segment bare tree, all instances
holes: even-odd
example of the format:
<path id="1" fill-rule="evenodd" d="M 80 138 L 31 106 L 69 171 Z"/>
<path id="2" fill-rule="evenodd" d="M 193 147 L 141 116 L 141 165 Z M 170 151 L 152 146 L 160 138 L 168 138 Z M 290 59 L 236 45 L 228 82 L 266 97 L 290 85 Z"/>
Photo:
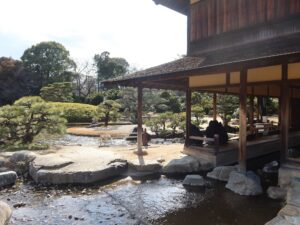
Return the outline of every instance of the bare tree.
<path id="1" fill-rule="evenodd" d="M 96 91 L 96 83 L 97 85 L 96 73 L 95 69 L 92 63 L 91 63 L 87 61 L 85 62 L 76 62 L 77 66 L 75 69 L 75 92 L 78 97 L 86 97 L 91 93 Z"/>

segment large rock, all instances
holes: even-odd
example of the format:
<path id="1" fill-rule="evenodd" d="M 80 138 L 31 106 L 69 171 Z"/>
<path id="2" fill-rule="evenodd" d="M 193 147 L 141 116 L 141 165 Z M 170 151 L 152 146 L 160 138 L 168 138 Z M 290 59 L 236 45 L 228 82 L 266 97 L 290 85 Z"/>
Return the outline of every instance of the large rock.
<path id="1" fill-rule="evenodd" d="M 36 154 L 32 152 L 26 150 L 22 150 L 15 153 L 10 157 L 10 162 L 11 166 L 9 166 L 19 174 L 26 174 L 29 170 L 29 163 L 33 161 L 36 157 Z"/>
<path id="2" fill-rule="evenodd" d="M 0 167 L 5 167 L 7 163 L 7 159 L 1 156 L 0 157 Z"/>
<path id="3" fill-rule="evenodd" d="M 279 168 L 278 181 L 280 187 L 286 188 L 290 187 L 293 181 L 293 180 L 298 179 L 300 180 L 300 170 L 298 166 L 286 164 L 285 165 L 281 165 L 280 170 Z"/>
<path id="4" fill-rule="evenodd" d="M 241 172 L 233 171 L 230 175 L 228 182 L 225 187 L 236 193 L 241 195 L 252 196 L 262 194 L 263 191 L 261 185 L 260 179 L 256 174 L 251 171 L 249 171 L 245 173 Z"/>
<path id="5" fill-rule="evenodd" d="M 16 172 L 12 171 L 7 171 L 9 172 L 1 172 L 0 175 L 0 187 L 6 186 L 9 185 L 15 184 L 17 177 L 17 176 Z"/>
<path id="6" fill-rule="evenodd" d="M 278 215 L 282 217 L 287 221 L 292 224 L 299 225 L 300 223 L 300 208 L 292 205 L 287 205 L 283 208 L 282 208 L 278 214 Z"/>
<path id="7" fill-rule="evenodd" d="M 298 188 L 291 188 L 288 190 L 287 197 L 287 203 L 291 205 L 293 205 L 297 207 L 300 207 L 300 189 Z"/>
<path id="8" fill-rule="evenodd" d="M 266 225 L 295 225 L 290 223 L 286 220 L 284 220 L 286 219 L 280 216 L 277 216 L 270 221 L 265 224 Z"/>
<path id="9" fill-rule="evenodd" d="M 184 180 L 183 183 L 184 186 L 199 187 L 205 187 L 205 181 L 201 175 L 187 175 Z"/>
<path id="10" fill-rule="evenodd" d="M 60 157 L 37 157 L 30 165 L 30 174 L 33 179 L 37 183 L 48 185 L 57 184 L 85 184 L 97 182 L 105 180 L 113 177 L 118 176 L 124 173 L 127 167 L 127 161 L 116 161 L 116 160 L 108 162 L 99 162 L 95 164 L 97 161 L 90 163 L 90 166 L 78 163 L 74 163 L 68 159 Z"/>
<path id="11" fill-rule="evenodd" d="M 138 160 L 136 160 L 128 162 L 128 175 L 134 178 L 144 178 L 148 176 L 161 174 L 162 167 L 161 163 L 160 163 L 156 161 L 150 161 L 142 162 Z"/>
<path id="12" fill-rule="evenodd" d="M 163 168 L 163 173 L 167 175 L 176 174 L 184 174 L 196 172 L 205 171 L 212 169 L 212 164 L 204 160 L 199 160 L 193 157 L 189 156 L 186 156 L 180 159 L 175 159 L 171 161 L 165 166 Z"/>
<path id="13" fill-rule="evenodd" d="M 208 173 L 207 172 L 207 177 L 218 180 L 223 181 L 228 181 L 229 177 L 231 172 L 239 170 L 237 166 L 221 166 L 219 167 L 214 168 L 214 170 Z"/>
<path id="14" fill-rule="evenodd" d="M 24 150 L 20 151 L 19 151 L 13 154 L 10 158 L 10 162 L 14 164 L 16 164 L 20 162 L 28 163 L 32 161 L 36 158 L 36 154 L 30 151 Z"/>
<path id="15" fill-rule="evenodd" d="M 269 198 L 273 199 L 277 199 L 282 200 L 286 199 L 287 191 L 287 190 L 280 187 L 277 187 L 273 186 L 268 188 L 267 193 L 269 197 Z"/>
<path id="16" fill-rule="evenodd" d="M 12 211 L 8 204 L 5 203 L 0 201 L 0 225 L 8 225 L 12 214 Z"/>
<path id="17" fill-rule="evenodd" d="M 279 169 L 279 163 L 277 161 L 273 161 L 271 162 L 266 164 L 263 168 L 263 172 L 268 173 L 277 173 Z"/>
<path id="18" fill-rule="evenodd" d="M 295 189 L 300 189 L 300 178 L 293 178 L 291 183 L 291 187 Z"/>

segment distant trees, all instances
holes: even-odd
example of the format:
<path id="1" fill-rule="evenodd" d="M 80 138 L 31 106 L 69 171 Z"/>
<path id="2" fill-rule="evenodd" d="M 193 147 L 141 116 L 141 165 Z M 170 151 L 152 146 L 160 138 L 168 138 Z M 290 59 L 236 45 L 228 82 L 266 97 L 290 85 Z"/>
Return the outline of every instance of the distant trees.
<path id="1" fill-rule="evenodd" d="M 161 113 L 168 111 L 176 113 L 178 113 L 182 111 L 182 109 L 180 101 L 180 96 L 182 96 L 178 93 L 176 94 L 173 92 L 167 91 L 163 91 L 162 93 L 161 91 L 159 98 L 160 102 L 158 102 L 155 106 L 155 108 L 156 112 Z"/>
<path id="2" fill-rule="evenodd" d="M 60 83 L 53 83 L 43 87 L 41 90 L 40 94 L 43 99 L 47 101 L 60 102 L 72 102 L 73 100 L 73 90 L 72 83 L 70 82 L 62 82 Z"/>
<path id="3" fill-rule="evenodd" d="M 158 136 L 160 135 L 166 138 L 167 136 L 171 135 L 175 135 L 178 130 L 176 129 L 180 128 L 182 130 L 186 129 L 185 128 L 185 113 L 180 113 L 164 112 L 166 113 L 161 113 L 147 120 L 145 123 L 151 130 L 153 132 Z M 170 128 L 172 130 L 170 130 L 166 128 Z"/>
<path id="4" fill-rule="evenodd" d="M 35 75 L 30 73 L 24 69 L 22 61 L 11 59 L 13 58 L 0 57 L 0 105 L 11 104 L 16 100 L 22 97 L 27 95 L 31 95 L 37 93 L 38 87 L 38 80 Z"/>
<path id="5" fill-rule="evenodd" d="M 106 51 L 105 51 L 100 54 L 96 54 L 94 57 L 94 62 L 97 69 L 97 80 L 98 92 L 100 89 L 100 82 L 107 79 L 115 78 L 115 77 L 123 75 L 127 73 L 129 68 L 129 63 L 123 58 L 112 58 L 110 57 L 110 53 Z"/>
<path id="6" fill-rule="evenodd" d="M 97 80 L 94 73 L 95 71 L 94 65 L 87 61 L 82 63 L 80 62 L 76 62 L 76 65 L 74 71 L 74 81 L 73 79 L 74 87 L 74 98 L 76 102 L 87 102 L 90 100 L 90 96 L 95 94 L 97 90 L 96 86 L 97 82 Z"/>
<path id="7" fill-rule="evenodd" d="M 217 106 L 218 112 L 222 119 L 224 123 L 224 127 L 225 125 L 226 127 L 232 118 L 232 116 L 237 108 L 239 107 L 239 99 L 237 96 L 229 95 L 218 95 L 218 104 Z"/>
<path id="8" fill-rule="evenodd" d="M 75 67 L 75 63 L 70 57 L 69 51 L 65 47 L 59 43 L 52 41 L 48 42 L 42 42 L 32 46 L 25 51 L 21 58 L 23 62 L 26 69 L 32 73 L 38 74 L 40 77 L 40 87 L 51 83 L 58 82 L 69 82 L 73 80 L 74 73 L 72 71 Z"/>

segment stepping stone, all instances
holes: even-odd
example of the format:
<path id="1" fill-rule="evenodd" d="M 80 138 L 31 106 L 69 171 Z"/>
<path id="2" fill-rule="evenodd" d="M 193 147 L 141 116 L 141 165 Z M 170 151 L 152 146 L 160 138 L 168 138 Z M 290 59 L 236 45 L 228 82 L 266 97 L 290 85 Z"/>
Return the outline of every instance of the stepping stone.
<path id="1" fill-rule="evenodd" d="M 7 171 L 9 172 L 1 172 L 0 175 L 0 187 L 11 185 L 15 184 L 17 177 L 17 176 L 16 172 L 12 171 Z"/>
<path id="2" fill-rule="evenodd" d="M 263 190 L 261 184 L 260 179 L 254 172 L 250 171 L 249 171 L 245 173 L 234 171 L 230 173 L 230 176 L 228 182 L 226 185 L 226 188 L 240 195 L 251 196 L 262 194 Z"/>
<path id="3" fill-rule="evenodd" d="M 12 214 L 12 211 L 8 204 L 7 204 L 4 202 L 0 201 L 0 225 L 8 225 Z"/>
<path id="4" fill-rule="evenodd" d="M 184 180 L 183 183 L 184 186 L 201 187 L 205 187 L 205 181 L 203 177 L 199 175 L 187 175 Z"/>

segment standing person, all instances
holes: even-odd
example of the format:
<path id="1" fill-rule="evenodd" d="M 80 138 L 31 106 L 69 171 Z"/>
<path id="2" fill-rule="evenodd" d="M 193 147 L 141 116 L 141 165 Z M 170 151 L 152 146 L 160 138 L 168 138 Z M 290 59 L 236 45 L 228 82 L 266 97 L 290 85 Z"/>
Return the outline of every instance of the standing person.
<path id="1" fill-rule="evenodd" d="M 147 147 L 148 145 L 149 147 L 148 143 L 150 140 L 151 139 L 149 134 L 147 132 L 146 127 L 143 131 L 142 136 L 142 142 L 143 146 Z"/>

